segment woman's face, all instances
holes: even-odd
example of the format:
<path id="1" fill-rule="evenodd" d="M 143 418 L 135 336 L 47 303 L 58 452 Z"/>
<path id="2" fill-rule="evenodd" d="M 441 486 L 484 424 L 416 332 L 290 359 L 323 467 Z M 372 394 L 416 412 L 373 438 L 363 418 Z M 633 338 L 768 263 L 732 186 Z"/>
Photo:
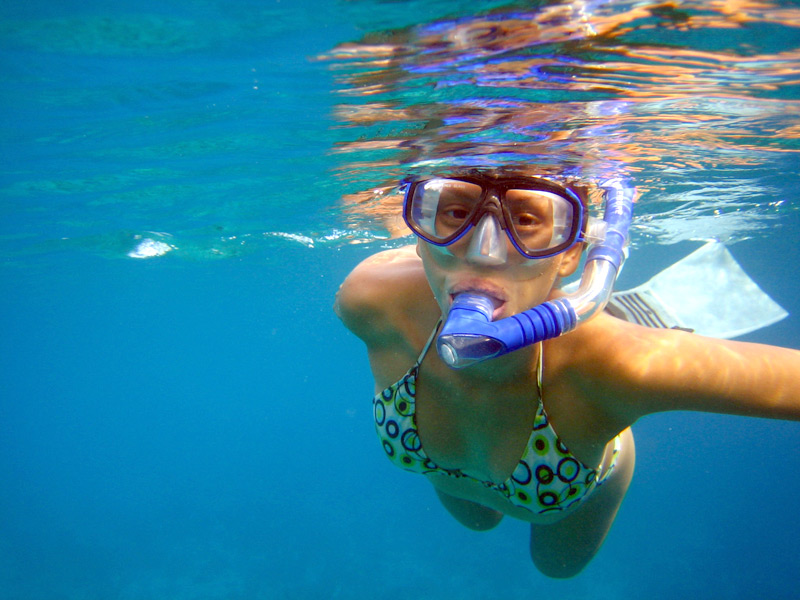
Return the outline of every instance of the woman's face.
<path id="1" fill-rule="evenodd" d="M 507 260 L 500 265 L 487 265 L 467 251 L 474 232 L 474 228 L 462 238 L 445 248 L 437 247 L 421 239 L 417 239 L 417 253 L 422 260 L 428 281 L 443 315 L 448 313 L 455 295 L 468 291 L 476 292 L 491 298 L 495 306 L 494 320 L 520 313 L 547 300 L 551 294 L 557 279 L 572 274 L 578 266 L 583 246 L 578 243 L 562 253 L 550 258 L 532 259 L 520 255 L 504 233 L 503 238 L 507 246 L 506 250 Z"/>

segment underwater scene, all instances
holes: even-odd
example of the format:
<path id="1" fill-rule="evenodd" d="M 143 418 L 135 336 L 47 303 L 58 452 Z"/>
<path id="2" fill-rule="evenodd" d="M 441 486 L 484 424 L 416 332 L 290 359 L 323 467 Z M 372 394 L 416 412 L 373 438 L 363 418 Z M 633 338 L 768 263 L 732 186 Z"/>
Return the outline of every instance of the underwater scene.
<path id="1" fill-rule="evenodd" d="M 405 181 L 454 169 L 515 166 L 586 182 L 590 210 L 600 215 L 602 182 L 623 181 L 637 192 L 627 256 L 616 290 L 642 289 L 675 264 L 694 269 L 689 284 L 672 283 L 660 298 L 699 333 L 800 349 L 800 235 L 800 4 L 795 0 L 598 0 L 585 2 L 421 0 L 222 0 L 117 2 L 36 0 L 0 5 L 0 212 L 0 600 L 406 598 L 564 598 L 568 599 L 797 598 L 800 472 L 800 426 L 797 422 L 690 412 L 650 414 L 632 426 L 638 452 L 634 479 L 603 548 L 580 575 L 554 580 L 538 572 L 529 558 L 529 525 L 509 518 L 487 533 L 467 530 L 449 515 L 426 480 L 394 468 L 385 457 L 372 420 L 374 385 L 364 346 L 333 314 L 334 295 L 349 271 L 373 253 L 415 243 L 401 216 Z M 720 262 L 692 253 L 714 247 Z"/>

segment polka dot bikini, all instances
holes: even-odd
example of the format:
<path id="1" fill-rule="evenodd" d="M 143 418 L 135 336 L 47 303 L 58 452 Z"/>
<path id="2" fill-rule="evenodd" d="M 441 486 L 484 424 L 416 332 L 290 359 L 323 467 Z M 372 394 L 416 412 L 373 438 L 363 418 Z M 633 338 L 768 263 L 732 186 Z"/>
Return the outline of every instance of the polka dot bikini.
<path id="1" fill-rule="evenodd" d="M 386 454 L 394 464 L 408 471 L 421 474 L 438 473 L 455 478 L 462 478 L 478 482 L 502 495 L 514 505 L 538 514 L 564 510 L 585 498 L 610 475 L 615 465 L 619 450 L 619 438 L 615 439 L 614 452 L 610 465 L 598 480 L 598 470 L 587 466 L 574 457 L 559 439 L 549 422 L 541 398 L 541 361 L 539 369 L 539 398 L 532 432 L 522 457 L 511 476 L 502 483 L 479 480 L 457 469 L 445 469 L 438 466 L 425 454 L 416 426 L 415 415 L 416 382 L 420 365 L 436 334 L 437 326 L 417 361 L 401 380 L 376 395 L 373 400 L 373 407 L 376 429 Z"/>

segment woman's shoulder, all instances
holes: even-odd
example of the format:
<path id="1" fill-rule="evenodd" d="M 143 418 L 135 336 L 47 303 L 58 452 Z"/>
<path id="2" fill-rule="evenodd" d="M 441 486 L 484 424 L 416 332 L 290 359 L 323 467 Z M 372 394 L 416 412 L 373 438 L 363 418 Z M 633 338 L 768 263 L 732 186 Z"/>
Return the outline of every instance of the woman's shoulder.
<path id="1" fill-rule="evenodd" d="M 369 257 L 356 266 L 341 285 L 336 295 L 334 310 L 346 327 L 367 343 L 378 341 L 382 338 L 395 335 L 398 329 L 404 329 L 410 317 L 417 316 L 434 300 L 427 282 L 422 264 L 412 245 L 400 248 L 381 252 Z"/>
<path id="2" fill-rule="evenodd" d="M 562 382 L 570 393 L 580 396 L 621 429 L 628 426 L 644 414 L 652 412 L 653 406 L 649 402 L 643 402 L 642 393 L 653 392 L 653 380 L 657 373 L 660 380 L 661 365 L 651 364 L 653 360 L 663 361 L 668 353 L 664 347 L 670 335 L 677 333 L 650 329 L 623 321 L 602 312 L 570 333 L 550 341 L 545 352 L 546 365 L 556 381 Z M 659 354 L 658 360 L 654 356 L 654 352 Z"/>
<path id="3" fill-rule="evenodd" d="M 554 340 L 551 364 L 558 373 L 571 383 L 572 389 L 585 391 L 585 397 L 627 425 L 647 414 L 671 410 L 705 410 L 715 412 L 728 412 L 723 399 L 733 390 L 746 388 L 741 366 L 744 356 L 757 354 L 757 345 L 714 339 L 679 330 L 650 328 L 626 322 L 604 313 L 579 326 L 575 331 Z"/>

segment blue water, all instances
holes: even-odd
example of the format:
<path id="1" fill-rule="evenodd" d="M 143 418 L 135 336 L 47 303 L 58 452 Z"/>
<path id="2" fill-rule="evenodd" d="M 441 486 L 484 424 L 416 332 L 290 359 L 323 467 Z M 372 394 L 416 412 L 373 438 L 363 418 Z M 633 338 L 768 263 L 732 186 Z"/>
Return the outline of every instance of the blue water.
<path id="1" fill-rule="evenodd" d="M 562 583 L 536 573 L 527 554 L 527 527 L 509 519 L 487 534 L 467 531 L 446 515 L 426 482 L 391 467 L 380 452 L 371 421 L 371 380 L 363 346 L 338 323 L 330 308 L 338 284 L 358 261 L 388 244 L 385 225 L 341 210 L 343 193 L 357 193 L 362 172 L 333 148 L 391 134 L 349 129 L 331 115 L 342 101 L 341 69 L 317 58 L 339 45 L 393 29 L 469 14 L 471 2 L 194 2 L 28 3 L 0 8 L 1 135 L 0 211 L 0 599 L 525 598 L 796 598 L 800 429 L 796 423 L 683 413 L 650 416 L 635 426 L 638 472 L 605 546 L 582 575 Z M 644 171 L 638 184 L 668 190 L 666 199 L 643 203 L 621 286 L 636 285 L 714 236 L 724 238 L 741 264 L 792 316 L 747 336 L 748 340 L 799 348 L 796 183 L 798 162 L 792 134 L 771 133 L 737 107 L 736 126 L 719 134 L 732 144 L 717 158 L 705 146 L 661 156 L 669 172 Z M 750 108 L 768 100 L 782 132 L 796 107 L 796 85 L 748 98 Z M 764 54 L 797 49 L 797 29 L 776 26 Z M 143 239 L 162 244 L 160 257 L 134 258 Z M 686 170 L 697 159 L 723 163 L 722 173 Z M 680 195 L 689 182 L 714 182 L 687 200 Z M 667 145 L 655 136 L 638 147 L 655 154 Z M 367 167 L 384 156 L 356 156 Z M 666 106 L 672 117 L 696 110 Z M 700 232 L 680 227 L 696 218 Z"/>

